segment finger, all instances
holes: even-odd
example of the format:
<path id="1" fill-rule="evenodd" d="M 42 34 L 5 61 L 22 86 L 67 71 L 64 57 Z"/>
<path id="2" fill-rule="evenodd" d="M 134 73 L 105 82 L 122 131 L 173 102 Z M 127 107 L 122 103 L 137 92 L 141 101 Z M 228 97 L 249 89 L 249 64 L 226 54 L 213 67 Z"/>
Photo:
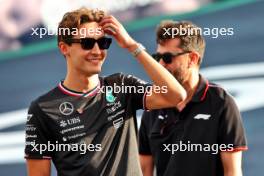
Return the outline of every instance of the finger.
<path id="1" fill-rule="evenodd" d="M 107 33 L 112 35 L 116 35 L 118 32 L 118 27 L 116 25 L 108 23 L 109 24 L 105 24 L 103 27 L 103 30 Z"/>
<path id="2" fill-rule="evenodd" d="M 112 36 L 116 36 L 118 34 L 109 28 L 106 28 L 104 32 L 106 32 L 104 33 Z"/>
<path id="3" fill-rule="evenodd" d="M 112 19 L 105 19 L 103 20 L 98 24 L 102 26 L 108 23 L 116 24 L 114 20 Z"/>
<path id="4" fill-rule="evenodd" d="M 116 25 L 112 23 L 108 23 L 102 26 L 103 29 L 109 27 L 110 27 L 115 31 L 117 32 L 119 30 L 119 26 Z"/>
<path id="5" fill-rule="evenodd" d="M 109 35 L 116 36 L 117 34 L 112 28 L 108 27 L 104 29 L 104 32 Z"/>
<path id="6" fill-rule="evenodd" d="M 100 23 L 101 24 L 102 23 L 103 24 L 109 22 L 111 22 L 117 24 L 117 25 L 120 24 L 118 20 L 113 16 L 109 15 L 111 16 L 108 16 L 104 17 Z"/>
<path id="7" fill-rule="evenodd" d="M 119 22 L 114 16 L 110 15 L 109 18 L 114 21 L 114 22 L 118 24 Z"/>

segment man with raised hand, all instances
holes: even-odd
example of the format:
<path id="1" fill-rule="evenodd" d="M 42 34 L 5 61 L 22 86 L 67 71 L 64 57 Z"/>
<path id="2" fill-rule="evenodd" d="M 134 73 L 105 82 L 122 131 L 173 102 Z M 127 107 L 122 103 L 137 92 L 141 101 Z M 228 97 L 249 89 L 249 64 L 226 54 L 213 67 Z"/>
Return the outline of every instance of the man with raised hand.
<path id="1" fill-rule="evenodd" d="M 168 107 L 175 107 L 186 98 L 186 92 L 173 76 L 147 53 L 142 45 L 134 41 L 114 16 L 106 16 L 103 11 L 96 11 L 83 8 L 65 14 L 58 28 L 58 45 L 67 62 L 67 73 L 65 79 L 59 83 L 57 87 L 33 101 L 29 109 L 26 127 L 26 143 L 25 154 L 29 176 L 50 176 L 50 164 L 52 159 L 59 176 L 78 176 L 87 175 L 91 176 L 106 175 L 135 176 L 142 175 L 138 155 L 135 113 L 137 109 L 154 109 Z M 153 86 L 131 75 L 126 75 L 119 73 L 104 77 L 100 77 L 101 68 L 112 40 L 106 34 L 113 36 L 121 48 L 125 49 L 131 53 L 143 67 L 153 82 Z M 134 92 L 114 92 L 113 86 L 126 86 L 135 87 Z M 167 87 L 166 93 L 157 92 L 152 86 Z"/>

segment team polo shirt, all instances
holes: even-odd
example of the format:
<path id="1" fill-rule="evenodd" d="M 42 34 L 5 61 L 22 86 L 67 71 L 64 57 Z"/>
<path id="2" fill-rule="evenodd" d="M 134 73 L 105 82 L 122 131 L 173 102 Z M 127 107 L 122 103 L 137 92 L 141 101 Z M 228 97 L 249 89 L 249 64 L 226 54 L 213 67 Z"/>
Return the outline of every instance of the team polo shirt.
<path id="1" fill-rule="evenodd" d="M 64 87 L 62 82 L 55 88 L 46 94 L 33 101 L 29 109 L 26 127 L 26 135 L 25 158 L 30 159 L 52 159 L 59 176 L 81 176 L 83 175 L 96 176 L 100 175 L 105 176 L 115 175 L 130 176 L 135 176 L 142 175 L 138 157 L 136 116 L 136 110 L 144 108 L 145 97 L 147 89 L 150 85 L 134 76 L 121 74 L 115 74 L 107 77 L 100 77 L 100 84 L 92 90 L 84 94 L 79 92 L 75 92 Z M 129 90 L 118 93 L 118 90 L 109 89 L 109 86 L 124 86 L 133 86 L 140 90 L 134 92 Z M 44 149 L 44 143 L 51 148 L 43 151 L 40 148 Z M 103 87 L 107 87 L 103 92 Z M 88 150 L 83 150 L 85 146 Z"/>
<path id="2" fill-rule="evenodd" d="M 154 160 L 158 176 L 223 176 L 223 168 L 220 157 L 220 151 L 238 151 L 247 149 L 246 139 L 240 113 L 232 97 L 222 88 L 215 84 L 210 83 L 200 75 L 199 83 L 195 93 L 191 100 L 181 112 L 174 108 L 163 109 L 150 111 L 144 111 L 139 132 L 139 153 L 143 155 L 152 155 Z"/>

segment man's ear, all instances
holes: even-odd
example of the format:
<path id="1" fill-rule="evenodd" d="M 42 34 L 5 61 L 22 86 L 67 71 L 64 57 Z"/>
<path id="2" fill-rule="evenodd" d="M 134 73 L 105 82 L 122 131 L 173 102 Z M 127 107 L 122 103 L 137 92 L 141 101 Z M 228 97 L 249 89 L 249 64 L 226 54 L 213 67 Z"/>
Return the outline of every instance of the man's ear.
<path id="1" fill-rule="evenodd" d="M 58 46 L 60 50 L 61 53 L 66 57 L 68 54 L 69 56 L 69 45 L 63 42 L 59 42 Z"/>
<path id="2" fill-rule="evenodd" d="M 196 66 L 200 65 L 199 64 L 200 57 L 199 53 L 194 51 L 194 52 L 189 53 L 189 67 Z"/>

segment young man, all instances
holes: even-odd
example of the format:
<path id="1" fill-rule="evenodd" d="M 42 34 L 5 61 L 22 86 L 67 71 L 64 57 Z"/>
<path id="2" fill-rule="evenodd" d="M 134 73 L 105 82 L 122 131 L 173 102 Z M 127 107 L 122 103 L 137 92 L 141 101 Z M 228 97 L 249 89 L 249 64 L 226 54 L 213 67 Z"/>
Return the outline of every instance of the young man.
<path id="1" fill-rule="evenodd" d="M 65 14 L 58 28 L 58 45 L 61 52 L 66 59 L 67 65 L 67 74 L 64 81 L 60 82 L 58 86 L 36 100 L 30 105 L 26 127 L 26 145 L 25 152 L 27 161 L 28 173 L 32 176 L 46 176 L 50 175 L 50 164 L 51 158 L 54 163 L 59 176 L 78 176 L 87 175 L 91 176 L 106 175 L 116 175 L 129 176 L 142 175 L 138 155 L 136 132 L 135 114 L 136 110 L 144 107 L 148 109 L 152 109 L 168 107 L 176 107 L 178 103 L 185 99 L 186 93 L 182 86 L 178 83 L 170 73 L 157 62 L 145 51 L 143 47 L 132 39 L 120 23 L 112 16 L 106 16 L 103 11 L 96 11 L 90 10 L 83 8 Z M 119 73 L 105 77 L 99 77 L 102 65 L 106 57 L 108 49 L 111 43 L 111 38 L 106 37 L 106 34 L 113 36 L 121 47 L 131 52 L 141 64 L 153 82 L 153 86 L 166 86 L 168 92 L 163 94 L 156 91 L 143 81 L 133 76 Z M 126 86 L 135 87 L 134 92 L 115 92 L 113 88 L 116 86 Z M 70 34 L 66 32 L 70 28 Z"/>
<path id="2" fill-rule="evenodd" d="M 139 134 L 139 149 L 141 165 L 144 176 L 152 176 L 154 165 L 156 166 L 157 176 L 241 176 L 242 172 L 241 167 L 242 151 L 247 149 L 245 136 L 240 114 L 238 109 L 232 97 L 222 88 L 217 85 L 208 82 L 199 72 L 200 65 L 204 54 L 205 46 L 205 41 L 201 35 L 199 28 L 190 22 L 163 21 L 157 28 L 157 53 L 153 55 L 159 62 L 163 66 L 177 79 L 187 92 L 187 99 L 177 108 L 171 108 L 149 111 L 144 111 Z M 178 35 L 172 36 L 173 31 L 178 31 Z"/>

